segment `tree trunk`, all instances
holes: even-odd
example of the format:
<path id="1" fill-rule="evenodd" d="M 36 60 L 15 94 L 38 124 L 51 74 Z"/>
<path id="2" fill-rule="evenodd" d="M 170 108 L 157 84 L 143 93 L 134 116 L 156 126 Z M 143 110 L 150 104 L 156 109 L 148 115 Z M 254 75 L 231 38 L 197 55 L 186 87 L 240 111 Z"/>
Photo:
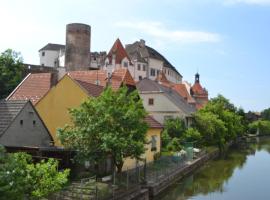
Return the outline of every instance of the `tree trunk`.
<path id="1" fill-rule="evenodd" d="M 121 173 L 122 171 L 122 169 L 124 162 L 123 161 L 117 162 L 119 163 L 115 162 L 115 164 L 117 168 L 117 173 Z"/>

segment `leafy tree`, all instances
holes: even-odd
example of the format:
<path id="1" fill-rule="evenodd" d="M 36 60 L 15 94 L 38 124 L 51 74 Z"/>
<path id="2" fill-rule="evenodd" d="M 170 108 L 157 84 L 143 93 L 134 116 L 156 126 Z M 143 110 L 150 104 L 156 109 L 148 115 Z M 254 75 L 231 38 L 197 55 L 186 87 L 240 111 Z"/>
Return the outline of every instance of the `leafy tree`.
<path id="1" fill-rule="evenodd" d="M 174 137 L 180 138 L 183 133 L 185 132 L 186 128 L 184 120 L 179 118 L 178 116 L 177 118 L 175 118 L 167 119 L 164 124 L 164 129 L 163 134 L 167 134 L 172 138 L 176 138 Z"/>
<path id="2" fill-rule="evenodd" d="M 33 164 L 31 156 L 25 153 L 17 153 L 9 154 L 5 153 L 3 148 L 1 146 L 0 151 L 0 199 L 8 199 L 12 200 L 23 199 L 38 199 L 46 196 L 51 193 L 61 189 L 65 185 L 68 180 L 67 177 L 69 174 L 69 169 L 62 172 L 58 172 L 57 168 L 59 163 L 54 159 L 50 159 L 46 162 L 41 160 L 41 163 Z"/>
<path id="3" fill-rule="evenodd" d="M 270 135 L 270 121 L 266 120 L 257 120 L 259 121 L 255 121 L 249 124 L 249 133 L 254 134 L 256 134 L 258 129 L 260 135 Z"/>
<path id="4" fill-rule="evenodd" d="M 22 73 L 23 67 L 22 58 L 20 54 L 10 49 L 9 49 L 0 54 L 0 75 L 1 73 L 0 80 L 0 87 L 1 85 L 0 92 L 0 99 L 4 98 L 19 84 L 22 79 Z"/>
<path id="5" fill-rule="evenodd" d="M 261 115 L 262 119 L 267 120 L 269 120 L 270 122 L 270 108 L 266 109 L 261 112 Z"/>
<path id="6" fill-rule="evenodd" d="M 182 149 L 182 145 L 179 143 L 181 143 L 180 139 L 175 137 L 174 139 L 173 137 L 167 147 L 168 150 L 171 151 L 180 151 Z"/>
<path id="7" fill-rule="evenodd" d="M 73 125 L 68 125 L 58 131 L 59 138 L 64 146 L 77 150 L 80 160 L 90 160 L 96 164 L 100 161 L 105 159 L 109 155 L 111 156 L 114 164 L 117 168 L 118 172 L 120 172 L 124 163 L 124 158 L 129 157 L 139 159 L 141 155 L 145 152 L 144 144 L 146 143 L 146 139 L 147 125 L 144 120 L 146 113 L 137 91 L 129 92 L 127 87 L 121 87 L 118 91 L 113 91 L 111 87 L 107 87 L 100 97 L 94 98 L 90 98 L 78 108 L 69 110 L 72 117 Z"/>
<path id="8" fill-rule="evenodd" d="M 184 133 L 182 139 L 185 142 L 200 142 L 202 138 L 201 134 L 200 133 L 197 129 L 193 128 L 188 128 Z"/>
<path id="9" fill-rule="evenodd" d="M 219 147 L 220 151 L 223 151 L 225 142 L 225 135 L 227 131 L 225 124 L 222 120 L 218 119 L 218 116 L 210 112 L 205 112 L 201 110 L 195 114 L 195 125 L 196 129 L 200 132 L 202 138 L 202 142 L 206 145 L 216 145 Z"/>

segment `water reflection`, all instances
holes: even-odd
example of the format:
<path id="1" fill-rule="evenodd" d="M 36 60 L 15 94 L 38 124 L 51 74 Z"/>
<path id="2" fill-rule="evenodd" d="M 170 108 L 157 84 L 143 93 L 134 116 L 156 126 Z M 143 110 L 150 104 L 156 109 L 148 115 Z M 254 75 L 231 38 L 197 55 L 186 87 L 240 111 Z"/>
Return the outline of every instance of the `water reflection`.
<path id="1" fill-rule="evenodd" d="M 192 175 L 177 183 L 171 188 L 155 199 L 168 200 L 204 199 L 230 199 L 234 198 L 241 199 L 252 199 L 250 194 L 248 197 L 248 187 L 252 187 L 250 191 L 260 192 L 262 187 L 256 183 L 256 186 L 248 185 L 244 185 L 250 182 L 249 178 L 253 176 L 263 181 L 263 174 L 268 175 L 270 181 L 268 170 L 265 172 L 261 172 L 262 168 L 256 175 L 256 169 L 261 165 L 266 165 L 270 166 L 270 138 L 260 138 L 231 149 L 225 158 L 215 160 L 208 163 Z M 269 193 L 261 197 L 269 199 L 267 195 L 270 197 Z M 258 189 L 253 191 L 253 187 L 261 187 Z M 268 184 L 268 182 L 266 183 L 262 182 L 261 184 Z M 244 197 L 244 192 L 247 196 Z M 263 158 L 267 156 L 267 159 Z"/>

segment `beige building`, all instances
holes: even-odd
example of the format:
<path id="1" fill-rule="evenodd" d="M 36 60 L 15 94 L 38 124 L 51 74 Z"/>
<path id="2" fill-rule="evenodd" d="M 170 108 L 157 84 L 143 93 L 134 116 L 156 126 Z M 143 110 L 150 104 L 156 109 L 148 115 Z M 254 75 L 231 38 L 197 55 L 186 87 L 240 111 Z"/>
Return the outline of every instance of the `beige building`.
<path id="1" fill-rule="evenodd" d="M 179 117 L 185 120 L 186 124 L 189 126 L 191 122 L 191 114 L 196 111 L 196 107 L 188 103 L 180 94 L 170 87 L 162 85 L 155 81 L 145 78 L 136 84 L 136 86 L 139 91 L 140 96 L 143 100 L 144 106 L 147 112 L 155 118 L 159 123 L 164 124 L 164 121 L 169 118 L 174 118 Z"/>

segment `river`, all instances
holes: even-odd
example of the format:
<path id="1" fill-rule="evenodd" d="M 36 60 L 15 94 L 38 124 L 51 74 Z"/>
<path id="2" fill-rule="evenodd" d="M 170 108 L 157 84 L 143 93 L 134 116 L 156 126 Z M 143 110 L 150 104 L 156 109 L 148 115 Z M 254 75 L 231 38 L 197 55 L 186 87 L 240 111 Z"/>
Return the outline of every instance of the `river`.
<path id="1" fill-rule="evenodd" d="M 266 138 L 257 138 L 251 143 L 245 146 L 231 148 L 225 158 L 220 158 L 209 162 L 191 175 L 178 182 L 158 196 L 156 199 L 161 200 L 237 200 L 270 200 L 270 137 Z"/>

